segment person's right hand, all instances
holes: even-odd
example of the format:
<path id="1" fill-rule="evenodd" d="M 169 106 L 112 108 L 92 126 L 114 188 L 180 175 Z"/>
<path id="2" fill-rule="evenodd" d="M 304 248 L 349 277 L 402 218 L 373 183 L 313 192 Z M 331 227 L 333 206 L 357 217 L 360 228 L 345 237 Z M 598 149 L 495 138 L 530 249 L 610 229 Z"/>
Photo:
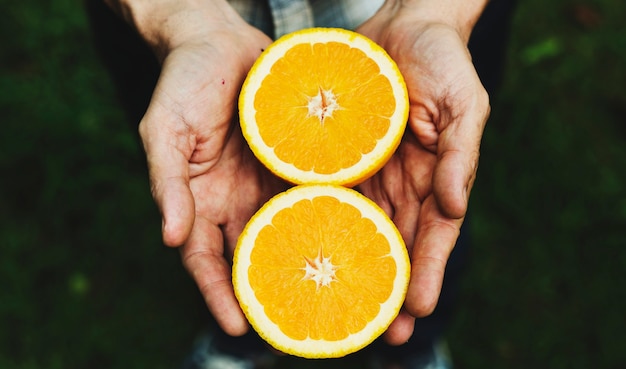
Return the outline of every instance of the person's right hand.
<path id="1" fill-rule="evenodd" d="M 179 246 L 183 264 L 197 284 L 211 313 L 227 334 L 240 335 L 248 331 L 248 324 L 235 298 L 231 281 L 230 261 L 238 237 L 249 218 L 272 195 L 286 188 L 285 184 L 269 173 L 254 157 L 242 137 L 235 116 L 239 90 L 249 68 L 272 39 L 246 23 L 231 8 L 221 12 L 182 12 L 159 26 L 168 27 L 173 36 L 155 48 L 162 60 L 162 71 L 148 109 L 140 124 L 139 130 L 147 157 L 152 194 L 162 215 L 162 234 L 165 245 Z"/>

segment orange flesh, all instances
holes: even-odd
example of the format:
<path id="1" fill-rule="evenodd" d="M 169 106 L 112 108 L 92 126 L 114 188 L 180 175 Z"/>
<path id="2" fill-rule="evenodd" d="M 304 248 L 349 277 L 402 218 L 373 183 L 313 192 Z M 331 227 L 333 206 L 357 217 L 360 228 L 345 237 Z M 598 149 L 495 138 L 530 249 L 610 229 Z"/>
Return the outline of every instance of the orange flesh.
<path id="1" fill-rule="evenodd" d="M 376 63 L 360 50 L 338 42 L 303 44 L 295 46 L 273 65 L 270 72 L 264 79 L 255 96 L 254 105 L 259 132 L 266 145 L 273 148 L 280 160 L 292 164 L 300 170 L 326 174 L 330 174 L 358 163 L 362 155 L 371 152 L 390 127 L 390 119 L 396 108 L 395 100 L 390 81 L 382 75 Z M 318 114 L 311 114 L 310 104 L 319 107 Z"/>
<path id="2" fill-rule="evenodd" d="M 334 341 L 344 339 L 349 335 L 360 331 L 378 315 L 381 303 L 385 302 L 391 294 L 396 273 L 396 264 L 391 256 L 389 243 L 383 235 L 377 232 L 376 226 L 371 220 L 362 217 L 359 210 L 330 196 L 320 196 L 310 200 L 301 200 L 289 208 L 281 210 L 273 217 L 271 225 L 265 226 L 259 233 L 251 253 L 251 265 L 248 270 L 248 279 L 257 299 L 264 307 L 266 315 L 288 336 L 297 340 L 303 340 L 307 338 Z M 306 266 L 326 260 L 332 270 L 317 280 L 308 274 Z"/>

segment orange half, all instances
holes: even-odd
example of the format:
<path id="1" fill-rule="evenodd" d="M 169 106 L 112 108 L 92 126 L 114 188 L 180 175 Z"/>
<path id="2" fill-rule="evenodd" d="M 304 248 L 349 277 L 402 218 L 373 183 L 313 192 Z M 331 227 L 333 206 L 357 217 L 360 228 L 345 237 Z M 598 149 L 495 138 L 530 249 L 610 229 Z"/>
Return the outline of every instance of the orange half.
<path id="1" fill-rule="evenodd" d="M 261 337 L 277 349 L 286 353 L 308 358 L 322 358 L 339 357 L 356 351 L 370 343 L 385 331 L 397 315 L 405 299 L 410 273 L 409 257 L 403 240 L 393 223 L 377 205 L 354 190 L 334 185 L 301 185 L 277 195 L 269 201 L 253 216 L 241 235 L 235 250 L 233 269 L 233 284 L 237 298 L 248 320 Z"/>
<path id="2" fill-rule="evenodd" d="M 312 28 L 291 33 L 277 40 L 263 52 L 251 69 L 243 85 L 239 101 L 239 112 L 242 132 L 253 152 L 262 163 L 277 175 L 294 184 L 315 183 L 329 183 L 350 186 L 358 184 L 378 171 L 389 159 L 399 144 L 406 125 L 408 114 L 408 96 L 404 80 L 395 63 L 381 47 L 364 36 L 351 31 L 329 28 Z"/>

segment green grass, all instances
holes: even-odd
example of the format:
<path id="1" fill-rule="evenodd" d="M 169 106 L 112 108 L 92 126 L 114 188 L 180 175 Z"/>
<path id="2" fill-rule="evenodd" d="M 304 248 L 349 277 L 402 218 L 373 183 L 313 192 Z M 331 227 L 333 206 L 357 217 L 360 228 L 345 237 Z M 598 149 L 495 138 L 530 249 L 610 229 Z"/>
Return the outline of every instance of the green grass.
<path id="1" fill-rule="evenodd" d="M 173 368 L 181 358 L 207 317 L 195 288 L 180 265 L 177 252 L 161 245 L 158 213 L 150 198 L 144 160 L 135 132 L 115 98 L 112 82 L 94 53 L 83 9 L 73 0 L 56 0 L 43 4 L 32 0 L 3 3 L 0 91 L 0 281 L 0 369 L 109 368 Z M 626 308 L 626 28 L 626 3 L 609 0 L 584 1 L 528 0 L 520 4 L 514 24 L 503 91 L 493 99 L 493 113 L 484 137 L 479 175 L 471 201 L 473 249 L 455 318 L 447 334 L 458 368 L 626 368 L 625 314 Z"/>

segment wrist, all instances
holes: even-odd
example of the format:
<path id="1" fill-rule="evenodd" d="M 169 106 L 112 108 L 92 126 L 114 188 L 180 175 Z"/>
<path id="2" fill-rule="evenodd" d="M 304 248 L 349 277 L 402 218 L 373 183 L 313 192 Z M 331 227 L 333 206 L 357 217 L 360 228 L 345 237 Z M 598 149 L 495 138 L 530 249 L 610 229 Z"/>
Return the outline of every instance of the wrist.
<path id="1" fill-rule="evenodd" d="M 482 13 L 489 0 L 388 0 L 385 5 L 402 12 L 403 14 L 422 22 L 444 24 L 455 29 L 464 41 L 467 43 L 475 24 Z"/>
<path id="2" fill-rule="evenodd" d="M 104 0 L 112 8 L 132 26 L 153 50 L 157 56 L 161 60 L 174 48 L 190 40 L 200 39 L 212 29 L 216 30 L 223 29 L 225 25 L 241 19 L 225 0 Z"/>

